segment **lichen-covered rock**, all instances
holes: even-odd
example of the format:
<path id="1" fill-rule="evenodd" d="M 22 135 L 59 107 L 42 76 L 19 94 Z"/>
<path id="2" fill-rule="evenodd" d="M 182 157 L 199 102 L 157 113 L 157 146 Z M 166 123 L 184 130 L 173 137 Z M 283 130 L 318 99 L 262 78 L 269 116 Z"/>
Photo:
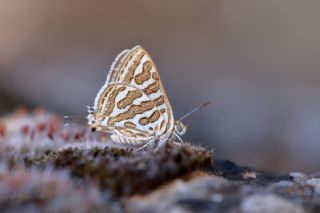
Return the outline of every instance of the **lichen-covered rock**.
<path id="1" fill-rule="evenodd" d="M 167 212 L 179 210 L 179 212 L 231 212 L 236 210 L 240 202 L 240 187 L 233 184 L 224 178 L 213 176 L 200 176 L 187 181 L 177 180 L 160 189 L 153 192 L 145 196 L 135 196 L 125 201 L 125 211 L 135 213 L 142 212 Z"/>
<path id="2" fill-rule="evenodd" d="M 289 173 L 290 178 L 292 178 L 292 180 L 296 182 L 300 182 L 304 181 L 308 178 L 307 175 L 304 174 L 299 172 L 293 172 Z"/>
<path id="3" fill-rule="evenodd" d="M 320 194 L 320 178 L 311 178 L 307 180 L 306 179 L 305 183 L 310 186 L 313 187 L 315 193 Z"/>
<path id="4" fill-rule="evenodd" d="M 107 193 L 102 193 L 97 186 L 90 183 L 76 185 L 72 180 L 68 172 L 64 170 L 55 170 L 55 171 L 48 169 L 42 171 L 34 169 L 16 168 L 15 170 L 11 171 L 3 167 L 0 173 L 0 206 L 1 212 L 84 212 L 88 212 L 97 209 L 105 208 L 107 204 L 109 209 L 119 209 L 119 204 L 111 200 Z"/>
<path id="5" fill-rule="evenodd" d="M 92 134 L 86 126 L 76 125 L 65 127 L 61 117 L 52 113 L 48 113 L 39 108 L 30 113 L 25 108 L 21 108 L 13 114 L 0 118 L 0 210 L 10 212 L 110 212 L 114 213 L 123 212 L 190 212 L 249 213 L 253 212 L 280 213 L 320 212 L 320 180 L 318 176 L 310 176 L 300 173 L 278 174 L 237 165 L 231 161 L 214 159 L 211 151 L 204 148 L 187 144 L 178 145 L 170 143 L 156 151 L 135 151 L 136 147 L 124 146 L 112 143 L 108 138 L 108 134 L 101 132 Z"/>
<path id="6" fill-rule="evenodd" d="M 106 146 L 105 148 L 93 147 L 84 149 L 75 147 L 61 150 L 48 152 L 41 155 L 26 159 L 24 160 L 28 166 L 35 166 L 42 167 L 53 166 L 56 168 L 61 168 L 68 169 L 74 177 L 87 178 L 92 178 L 104 189 L 111 190 L 115 195 L 120 196 L 129 195 L 137 193 L 146 193 L 162 184 L 174 179 L 184 176 L 191 172 L 211 166 L 212 162 L 212 157 L 211 152 L 199 147 L 193 147 L 186 144 L 179 146 L 169 144 L 155 152 L 133 152 L 129 150 L 113 147 Z"/>
<path id="7" fill-rule="evenodd" d="M 254 195 L 250 195 L 245 198 L 242 202 L 240 207 L 242 212 L 245 213 L 305 213 L 304 209 L 300 206 L 281 197 L 277 195 L 271 194 L 256 194 Z"/>

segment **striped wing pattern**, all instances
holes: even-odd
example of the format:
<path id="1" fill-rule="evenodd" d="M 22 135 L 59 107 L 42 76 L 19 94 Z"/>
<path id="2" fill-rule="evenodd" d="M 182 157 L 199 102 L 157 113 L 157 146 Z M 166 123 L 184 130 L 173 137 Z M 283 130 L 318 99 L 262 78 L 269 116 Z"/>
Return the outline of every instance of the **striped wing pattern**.
<path id="1" fill-rule="evenodd" d="M 149 54 L 141 46 L 137 46 L 130 50 L 125 50 L 118 55 L 112 65 L 105 84 L 100 90 L 95 100 L 94 111 L 100 117 L 99 121 L 102 128 L 114 133 L 114 138 L 118 138 L 118 141 L 130 143 L 139 143 L 151 140 L 168 138 L 172 134 L 174 127 L 174 120 L 170 104 L 163 87 L 157 70 Z"/>

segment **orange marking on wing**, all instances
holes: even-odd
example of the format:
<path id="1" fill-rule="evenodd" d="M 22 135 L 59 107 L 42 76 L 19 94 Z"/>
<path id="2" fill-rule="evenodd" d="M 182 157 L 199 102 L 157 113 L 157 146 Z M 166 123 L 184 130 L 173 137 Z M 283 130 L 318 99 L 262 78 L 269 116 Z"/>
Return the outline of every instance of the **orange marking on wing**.
<path id="1" fill-rule="evenodd" d="M 124 126 L 130 128 L 136 128 L 136 124 L 135 124 L 132 122 L 128 121 L 124 123 Z"/>
<path id="2" fill-rule="evenodd" d="M 152 75 L 153 79 L 156 80 L 156 81 L 160 79 L 157 73 L 155 72 L 153 72 Z"/>
<path id="3" fill-rule="evenodd" d="M 136 53 L 137 53 L 138 49 L 134 50 L 136 51 L 131 51 L 124 60 L 123 58 L 121 62 L 122 63 L 120 67 L 119 65 L 120 68 L 118 74 L 117 72 L 117 76 L 113 77 L 117 80 L 115 81 L 119 81 L 122 76 L 123 78 L 123 74 L 125 70 L 125 69 L 127 66 L 129 62 Z"/>
<path id="4" fill-rule="evenodd" d="M 156 99 L 153 100 L 155 101 L 153 101 L 156 106 L 159 106 L 163 104 L 164 102 L 164 96 L 161 95 L 161 96 Z"/>
<path id="5" fill-rule="evenodd" d="M 145 63 L 144 61 L 143 67 L 143 71 L 135 77 L 135 82 L 139 85 L 143 84 L 143 83 L 149 79 L 150 79 L 151 75 L 150 71 L 152 67 L 152 63 L 150 61 L 146 61 Z"/>
<path id="6" fill-rule="evenodd" d="M 134 134 L 134 137 L 137 138 L 141 138 L 148 137 L 144 134 L 140 133 L 138 133 Z"/>
<path id="7" fill-rule="evenodd" d="M 118 75 L 120 74 L 118 73 L 123 73 L 124 70 L 122 68 L 122 70 L 120 69 L 124 62 L 126 58 L 127 54 L 128 53 L 123 53 L 123 54 L 118 60 L 113 68 L 112 73 L 111 71 L 109 82 L 110 82 L 114 81 L 117 76 Z"/>
<path id="8" fill-rule="evenodd" d="M 149 119 L 146 117 L 141 118 L 139 119 L 139 123 L 142 125 L 147 125 L 149 123 Z"/>
<path id="9" fill-rule="evenodd" d="M 152 123 L 156 121 L 160 118 L 160 114 L 158 110 L 156 110 L 156 112 L 155 110 L 151 116 L 147 118 L 148 117 L 144 117 L 139 119 L 139 123 L 142 125 L 147 125 L 148 123 Z"/>
<path id="10" fill-rule="evenodd" d="M 156 92 L 160 89 L 159 84 L 156 80 L 155 82 L 151 84 L 147 87 L 144 89 L 144 92 L 148 95 L 149 95 Z"/>
<path id="11" fill-rule="evenodd" d="M 116 66 L 119 68 L 119 72 L 117 73 L 115 71 L 115 74 L 117 74 L 116 76 L 112 75 L 113 78 L 111 79 L 116 79 L 116 81 L 119 81 L 122 76 L 122 75 L 124 71 L 127 66 L 127 65 L 132 58 L 133 56 L 137 51 L 136 49 L 135 51 L 131 51 L 128 55 L 127 53 L 127 57 L 123 59 L 121 59 L 121 64 L 118 64 L 121 66 Z"/>
<path id="12" fill-rule="evenodd" d="M 107 108 L 105 112 L 101 112 L 106 115 L 104 116 L 109 116 L 112 112 L 115 106 L 115 100 L 118 94 L 126 89 L 125 88 L 124 86 L 117 88 L 116 88 L 114 90 L 110 95 L 108 101 L 107 99 L 108 103 L 108 104 Z M 99 108 L 103 108 L 102 107 L 102 105 L 99 105 Z M 101 110 L 103 109 L 99 109 Z"/>
<path id="13" fill-rule="evenodd" d="M 136 99 L 142 96 L 142 93 L 140 91 L 136 90 L 132 91 L 129 91 L 126 96 L 126 97 L 119 101 L 117 105 L 117 106 L 119 109 L 123 109 L 128 106 L 132 104 L 134 101 Z"/>
<path id="14" fill-rule="evenodd" d="M 134 136 L 134 133 L 127 129 L 115 127 L 120 133 L 128 137 L 130 137 Z"/>
<path id="15" fill-rule="evenodd" d="M 124 79 L 123 83 L 128 84 L 131 82 L 134 76 L 135 71 L 138 65 L 139 65 L 142 58 L 145 54 L 143 51 L 141 54 L 136 57 L 131 65 L 128 69 L 128 71 Z M 136 53 L 137 49 L 136 51 L 133 52 Z"/>
<path id="16" fill-rule="evenodd" d="M 160 129 L 163 129 L 165 126 L 165 121 L 163 120 L 160 125 Z"/>
<path id="17" fill-rule="evenodd" d="M 116 116 L 112 117 L 110 117 L 108 121 L 108 125 L 112 126 L 117 122 L 119 122 L 124 120 L 131 119 L 137 115 L 137 114 L 141 114 L 153 108 L 154 106 L 154 105 L 152 101 L 144 101 L 139 105 L 133 105 L 125 112 L 121 113 Z"/>
<path id="18" fill-rule="evenodd" d="M 111 87 L 108 87 L 102 94 L 99 99 L 98 106 L 98 111 L 101 112 L 103 104 L 104 100 L 105 102 L 106 97 L 110 92 L 110 91 L 115 88 Z"/>
<path id="19" fill-rule="evenodd" d="M 153 113 L 149 118 L 149 123 L 152 123 L 156 121 L 160 118 L 160 114 L 158 110 L 154 111 Z"/>

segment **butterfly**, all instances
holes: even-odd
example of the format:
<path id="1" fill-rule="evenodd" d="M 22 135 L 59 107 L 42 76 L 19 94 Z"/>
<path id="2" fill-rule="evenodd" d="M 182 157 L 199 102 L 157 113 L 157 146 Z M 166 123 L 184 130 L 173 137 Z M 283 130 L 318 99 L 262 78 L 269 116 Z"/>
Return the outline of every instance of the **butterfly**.
<path id="1" fill-rule="evenodd" d="M 111 138 L 114 142 L 135 145 L 145 145 L 156 142 L 160 146 L 177 138 L 182 141 L 181 136 L 186 133 L 187 127 L 179 120 L 175 120 L 173 114 L 171 105 L 164 89 L 157 69 L 150 55 L 140 46 L 136 46 L 131 49 L 127 49 L 118 54 L 111 66 L 105 83 L 97 94 L 93 107 L 88 107 L 88 124 L 92 131 L 103 131 L 111 133 Z"/>

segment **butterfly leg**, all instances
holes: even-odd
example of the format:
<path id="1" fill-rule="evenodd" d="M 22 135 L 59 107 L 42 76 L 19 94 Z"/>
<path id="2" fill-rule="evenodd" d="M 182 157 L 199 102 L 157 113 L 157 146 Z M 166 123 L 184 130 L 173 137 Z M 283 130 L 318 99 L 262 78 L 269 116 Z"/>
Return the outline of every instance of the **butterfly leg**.
<path id="1" fill-rule="evenodd" d="M 165 145 L 167 141 L 167 140 L 168 139 L 159 141 L 158 145 L 155 149 L 156 152 L 158 150 Z"/>
<path id="2" fill-rule="evenodd" d="M 181 137 L 177 134 L 175 132 L 175 137 L 177 137 L 179 139 L 180 143 L 184 143 L 184 142 Z"/>
<path id="3" fill-rule="evenodd" d="M 134 151 L 136 152 L 142 150 L 147 147 L 151 145 L 155 142 L 155 140 L 151 140 L 149 141 L 145 144 L 136 150 Z"/>

